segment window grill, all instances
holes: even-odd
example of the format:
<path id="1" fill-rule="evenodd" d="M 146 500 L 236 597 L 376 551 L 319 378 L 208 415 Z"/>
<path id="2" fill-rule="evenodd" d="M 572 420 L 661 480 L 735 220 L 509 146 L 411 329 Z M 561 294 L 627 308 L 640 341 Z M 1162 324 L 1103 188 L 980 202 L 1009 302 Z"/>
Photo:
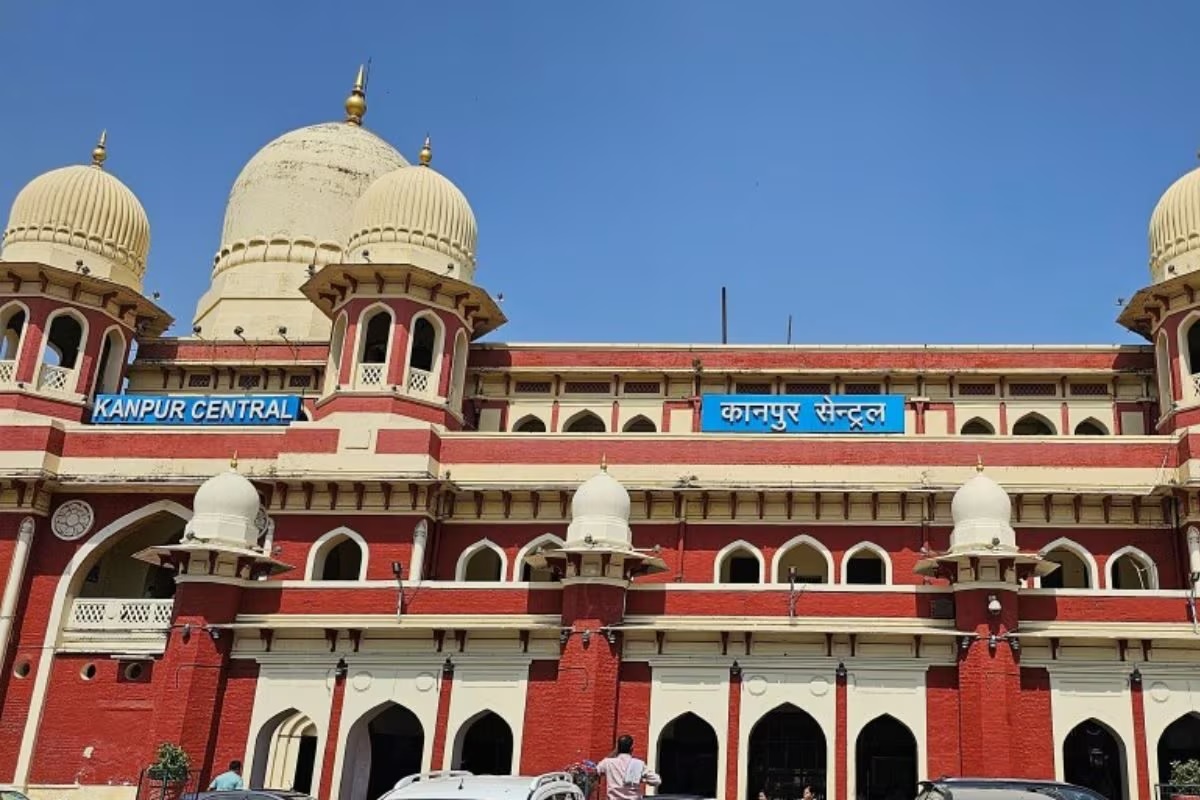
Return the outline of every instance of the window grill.
<path id="1" fill-rule="evenodd" d="M 661 383 L 654 381 L 628 381 L 623 386 L 625 394 L 657 394 L 661 393 Z"/>
<path id="2" fill-rule="evenodd" d="M 785 386 L 786 393 L 792 395 L 825 395 L 831 393 L 831 385 L 827 383 L 797 382 L 799 383 L 787 383 Z"/>
<path id="3" fill-rule="evenodd" d="M 1052 397 L 1056 395 L 1057 391 L 1057 386 L 1053 383 L 1013 383 L 1009 385 L 1009 395 L 1016 397 Z"/>
<path id="4" fill-rule="evenodd" d="M 238 387 L 243 390 L 258 388 L 261 382 L 261 375 L 246 373 L 238 375 Z"/>
<path id="5" fill-rule="evenodd" d="M 569 381 L 564 384 L 564 394 L 609 394 L 613 391 L 611 382 L 605 381 Z"/>
<path id="6" fill-rule="evenodd" d="M 1109 385 L 1102 383 L 1072 383 L 1070 386 L 1070 391 L 1072 395 L 1079 396 L 1105 397 L 1109 395 Z"/>
<path id="7" fill-rule="evenodd" d="M 551 383 L 548 381 L 516 381 L 514 388 L 515 393 L 530 394 L 547 394 L 551 392 Z"/>
<path id="8" fill-rule="evenodd" d="M 288 383 L 289 388 L 309 388 L 312 383 L 312 376 L 308 374 L 293 374 L 289 376 Z"/>
<path id="9" fill-rule="evenodd" d="M 736 391 L 740 394 L 773 394 L 773 389 L 772 384 L 768 382 L 738 382 L 736 385 Z"/>
<path id="10" fill-rule="evenodd" d="M 961 383 L 956 386 L 957 393 L 961 396 L 996 396 L 996 387 L 995 383 Z"/>
<path id="11" fill-rule="evenodd" d="M 208 388 L 211 384 L 211 375 L 207 374 L 193 373 L 188 376 L 188 387 L 193 388 Z"/>
<path id="12" fill-rule="evenodd" d="M 845 387 L 845 394 L 852 395 L 875 395 L 881 393 L 881 386 L 877 383 L 847 383 Z"/>

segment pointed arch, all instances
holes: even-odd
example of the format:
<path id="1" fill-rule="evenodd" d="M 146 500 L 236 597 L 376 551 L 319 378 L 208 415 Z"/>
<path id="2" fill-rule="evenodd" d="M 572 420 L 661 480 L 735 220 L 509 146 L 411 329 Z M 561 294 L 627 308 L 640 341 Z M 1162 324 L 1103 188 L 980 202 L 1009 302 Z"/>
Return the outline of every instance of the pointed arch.
<path id="1" fill-rule="evenodd" d="M 879 560 L 882 564 L 882 585 L 890 585 L 893 581 L 893 569 L 889 554 L 880 546 L 872 542 L 864 540 L 854 545 L 844 553 L 841 566 L 841 582 L 845 584 L 851 583 L 850 577 L 850 561 L 861 554 L 871 553 L 871 557 Z M 877 581 L 857 581 L 853 583 L 873 584 Z"/>
<path id="2" fill-rule="evenodd" d="M 0 307 L 0 362 L 12 363 L 11 374 L 0 373 L 0 384 L 15 380 L 15 366 L 19 363 L 29 337 L 30 312 L 28 306 L 19 300 L 13 300 Z"/>
<path id="3" fill-rule="evenodd" d="M 467 547 L 460 555 L 456 564 L 455 576 L 457 581 L 480 580 L 502 581 L 508 573 L 507 557 L 503 549 L 489 539 L 485 538 Z M 472 563 L 476 556 L 485 552 L 494 553 L 499 562 L 498 570 L 494 570 L 489 567 L 486 571 L 490 575 L 494 573 L 496 577 L 490 578 L 468 577 Z M 482 569 L 482 565 L 476 565 L 477 569 Z"/>
<path id="4" fill-rule="evenodd" d="M 1164 416 L 1175 407 L 1174 394 L 1172 390 L 1173 380 L 1171 369 L 1169 342 L 1165 331 L 1161 331 L 1157 340 L 1155 349 L 1156 353 L 1156 362 L 1157 382 L 1159 394 L 1159 414 Z"/>
<path id="5" fill-rule="evenodd" d="M 119 326 L 113 325 L 105 330 L 101 340 L 101 352 L 93 378 L 91 395 L 100 394 L 114 394 L 120 391 L 121 378 L 125 367 L 125 337 Z"/>
<path id="6" fill-rule="evenodd" d="M 1172 762 L 1200 759 L 1200 713 L 1190 710 L 1182 714 L 1164 728 L 1158 739 L 1156 747 L 1158 774 L 1158 782 L 1162 784 L 1171 784 Z"/>
<path id="7" fill-rule="evenodd" d="M 1193 310 L 1186 315 L 1176 329 L 1177 354 L 1181 386 L 1178 393 L 1183 403 L 1195 402 L 1200 396 L 1200 379 L 1195 376 L 1200 373 L 1200 310 Z"/>
<path id="8" fill-rule="evenodd" d="M 1109 435 L 1109 431 L 1108 427 L 1094 417 L 1088 417 L 1077 424 L 1074 429 L 1074 435 L 1079 436 L 1102 436 Z"/>
<path id="9" fill-rule="evenodd" d="M 305 580 L 321 580 L 329 553 L 340 544 L 346 541 L 350 541 L 356 544 L 360 552 L 360 562 L 358 570 L 358 580 L 366 580 L 369 556 L 369 547 L 365 539 L 357 532 L 347 526 L 340 526 L 327 532 L 318 538 L 309 549 L 305 572 Z"/>
<path id="10" fill-rule="evenodd" d="M 653 433 L 657 432 L 657 427 L 654 422 L 644 415 L 639 414 L 628 420 L 621 429 L 626 433 Z"/>
<path id="11" fill-rule="evenodd" d="M 406 356 L 404 385 L 409 394 L 431 398 L 439 395 L 445 335 L 445 326 L 440 316 L 430 309 L 423 309 L 412 316 L 409 326 L 409 344 Z"/>
<path id="12" fill-rule="evenodd" d="M 314 779 L 319 768 L 317 755 L 319 751 L 321 735 L 319 728 L 308 715 L 293 707 L 274 715 L 263 724 L 254 738 L 252 756 L 250 761 L 249 786 L 310 792 L 316 785 Z"/>
<path id="13" fill-rule="evenodd" d="M 344 311 L 338 315 L 331 334 L 330 347 L 326 364 L 323 388 L 324 394 L 332 394 L 341 383 L 340 372 L 348 323 L 348 316 Z"/>
<path id="14" fill-rule="evenodd" d="M 1110 800 L 1123 800 L 1128 797 L 1129 767 L 1126 744 L 1120 733 L 1104 722 L 1093 717 L 1085 720 L 1071 728 L 1062 742 L 1063 777 L 1066 782 L 1095 790 Z"/>
<path id="15" fill-rule="evenodd" d="M 549 546 L 560 548 L 564 545 L 564 540 L 556 535 L 548 533 L 539 536 L 529 542 L 518 551 L 514 560 L 512 580 L 522 582 L 535 580 L 531 575 L 528 579 L 525 575 L 526 566 L 525 559 L 530 556 Z"/>
<path id="16" fill-rule="evenodd" d="M 754 758 L 740 757 L 746 776 L 745 787 L 754 787 L 754 796 L 761 787 L 771 796 L 773 777 L 786 774 L 789 783 L 796 782 L 811 786 L 816 797 L 825 797 L 829 751 L 826 732 L 812 713 L 790 702 L 783 702 L 765 713 L 754 722 L 749 731 L 747 752 L 763 756 Z"/>
<path id="17" fill-rule="evenodd" d="M 408 707 L 389 699 L 378 704 L 365 712 L 348 728 L 341 755 L 338 759 L 340 766 L 339 791 L 335 796 L 342 798 L 379 798 L 402 777 L 421 772 L 425 760 L 426 734 L 419 716 Z M 386 746 L 379 746 L 378 750 L 388 752 L 391 756 L 386 760 L 371 758 L 377 742 Z"/>
<path id="18" fill-rule="evenodd" d="M 475 774 L 509 775 L 516 771 L 516 756 L 513 728 L 503 716 L 489 709 L 483 709 L 462 722 L 455 735 L 452 754 L 452 769 L 466 769 Z"/>
<path id="19" fill-rule="evenodd" d="M 656 790 L 658 794 L 677 794 L 703 798 L 718 797 L 717 786 L 719 771 L 719 739 L 712 725 L 694 712 L 689 711 L 672 718 L 659 732 L 655 749 L 656 753 L 655 766 L 662 777 L 662 785 Z"/>
<path id="20" fill-rule="evenodd" d="M 724 546 L 716 555 L 714 562 L 714 573 L 713 582 L 718 584 L 741 583 L 766 583 L 766 566 L 765 559 L 760 549 L 743 539 L 739 539 Z M 753 581 L 739 580 L 732 570 L 732 561 L 739 555 L 749 556 L 757 562 L 757 579 Z"/>
<path id="21" fill-rule="evenodd" d="M 918 781 L 918 743 L 913 731 L 907 724 L 887 713 L 874 717 L 861 728 L 854 740 L 851 762 L 854 766 L 855 795 L 866 800 L 884 800 L 911 791 Z"/>
<path id="22" fill-rule="evenodd" d="M 525 433 L 545 433 L 547 429 L 546 423 L 539 417 L 533 414 L 527 414 L 519 419 L 512 427 L 512 432 Z"/>
<path id="23" fill-rule="evenodd" d="M 601 433 L 606 432 L 607 428 L 603 420 L 594 412 L 585 409 L 578 412 L 569 418 L 562 427 L 563 432 L 570 433 Z"/>
<path id="24" fill-rule="evenodd" d="M 1132 545 L 1126 545 L 1110 555 L 1106 564 L 1106 588 L 1112 589 L 1135 590 L 1139 589 L 1154 590 L 1159 588 L 1159 577 L 1156 563 L 1147 553 Z M 1130 566 L 1126 566 L 1122 559 L 1129 559 Z"/>
<path id="25" fill-rule="evenodd" d="M 787 583 L 788 555 L 799 548 L 808 548 L 815 552 L 824 562 L 824 575 L 822 581 L 800 581 L 810 582 L 832 583 L 835 574 L 833 557 L 828 548 L 816 539 L 806 534 L 801 534 L 787 541 L 775 552 L 772 562 L 770 582 Z M 805 575 L 801 577 L 814 577 Z"/>
<path id="26" fill-rule="evenodd" d="M 36 385 L 38 389 L 61 394 L 75 394 L 78 388 L 80 371 L 89 336 L 88 319 L 73 308 L 62 308 L 50 314 L 46 319 L 41 350 L 38 357 Z"/>
<path id="27" fill-rule="evenodd" d="M 1015 436 L 1051 436 L 1056 434 L 1056 429 L 1053 423 L 1044 416 L 1036 412 L 1029 412 L 1018 419 L 1011 428 L 1011 434 Z"/>
<path id="28" fill-rule="evenodd" d="M 973 417 L 963 424 L 960 430 L 960 435 L 995 435 L 995 428 L 991 423 L 979 417 Z"/>
<path id="29" fill-rule="evenodd" d="M 120 517 L 92 535 L 75 552 L 59 578 L 51 604 L 50 619 L 57 622 L 46 626 L 42 652 L 53 652 L 62 627 L 57 621 L 62 619 L 70 588 L 80 568 L 113 538 L 119 536 L 135 523 L 161 513 L 170 513 L 186 523 L 192 516 L 191 510 L 174 501 L 165 499 L 153 502 Z M 14 783 L 23 784 L 27 782 L 33 751 L 33 744 L 37 739 L 44 708 L 52 658 L 40 658 L 38 663 L 23 735 L 20 741 Z"/>
<path id="30" fill-rule="evenodd" d="M 1086 586 L 1077 588 L 1097 588 L 1099 584 L 1099 570 L 1094 556 L 1087 548 L 1071 539 L 1066 537 L 1061 537 L 1047 544 L 1039 550 L 1039 554 L 1044 558 L 1056 551 L 1065 551 L 1074 555 L 1082 564 L 1086 573 Z M 1045 586 L 1045 576 L 1036 580 L 1038 586 Z M 1055 572 L 1061 572 L 1065 568 L 1061 567 Z"/>
<path id="31" fill-rule="evenodd" d="M 358 316 L 353 364 L 353 385 L 359 389 L 384 389 L 388 383 L 391 344 L 395 327 L 395 318 L 393 310 L 383 302 L 375 302 L 363 309 Z"/>
<path id="32" fill-rule="evenodd" d="M 451 389 L 451 409 L 461 413 L 463 408 L 463 402 L 466 395 L 466 373 L 469 355 L 467 334 L 461 328 L 455 335 L 453 354 Z"/>

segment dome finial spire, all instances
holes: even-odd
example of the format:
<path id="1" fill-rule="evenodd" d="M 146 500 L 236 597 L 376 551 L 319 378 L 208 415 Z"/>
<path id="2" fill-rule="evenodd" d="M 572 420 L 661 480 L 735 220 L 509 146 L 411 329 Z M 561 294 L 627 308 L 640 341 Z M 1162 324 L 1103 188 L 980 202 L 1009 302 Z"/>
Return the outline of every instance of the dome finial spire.
<path id="1" fill-rule="evenodd" d="M 236 450 L 235 450 L 232 455 L 230 462 L 230 467 L 232 471 L 237 471 L 238 465 L 238 454 Z"/>
<path id="2" fill-rule="evenodd" d="M 360 65 L 353 87 L 349 96 L 345 101 L 346 121 L 352 124 L 361 125 L 367 109 L 365 94 L 367 79 L 366 65 Z"/>
<path id="3" fill-rule="evenodd" d="M 427 134 L 419 154 L 419 160 L 422 166 L 427 166 L 430 164 L 432 158 L 431 137 Z"/>
<path id="4" fill-rule="evenodd" d="M 980 455 L 977 455 L 976 471 L 981 474 L 984 470 L 984 466 L 982 458 Z"/>
<path id="5" fill-rule="evenodd" d="M 92 152 L 92 165 L 101 169 L 107 156 L 106 153 L 107 148 L 106 145 L 107 133 L 104 129 L 100 135 L 97 143 Z"/>
<path id="6" fill-rule="evenodd" d="M 607 472 L 607 461 L 606 454 L 602 454 L 600 465 L 601 472 Z"/>

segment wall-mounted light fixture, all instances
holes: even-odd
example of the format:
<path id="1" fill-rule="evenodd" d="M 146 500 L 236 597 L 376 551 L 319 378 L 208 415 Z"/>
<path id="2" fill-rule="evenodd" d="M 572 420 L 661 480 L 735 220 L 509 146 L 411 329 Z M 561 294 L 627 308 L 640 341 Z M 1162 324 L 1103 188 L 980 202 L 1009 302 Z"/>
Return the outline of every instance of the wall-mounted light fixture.
<path id="1" fill-rule="evenodd" d="M 565 646 L 568 642 L 571 635 L 574 629 L 568 628 L 561 628 L 560 631 L 559 638 L 560 646 Z"/>
<path id="2" fill-rule="evenodd" d="M 444 662 L 442 668 L 442 675 L 445 677 L 453 677 L 455 670 L 455 666 L 451 658 L 447 657 Z"/>
<path id="3" fill-rule="evenodd" d="M 402 578 L 402 574 L 403 566 L 401 562 L 395 561 L 391 561 L 391 567 L 393 576 L 398 580 Z"/>
<path id="4" fill-rule="evenodd" d="M 585 648 L 590 645 L 591 637 L 591 633 L 592 633 L 590 629 L 585 629 L 582 633 L 581 640 L 582 644 Z"/>
<path id="5" fill-rule="evenodd" d="M 738 680 L 742 677 L 743 671 L 737 660 L 734 660 L 729 670 L 730 678 L 734 680 Z"/>
<path id="6" fill-rule="evenodd" d="M 846 679 L 848 672 L 843 662 L 839 662 L 835 670 L 835 674 L 836 678 L 840 681 L 844 681 Z"/>
<path id="7" fill-rule="evenodd" d="M 1131 686 L 1140 686 L 1142 683 L 1142 675 L 1139 669 L 1135 666 L 1130 675 L 1130 682 Z"/>
<path id="8" fill-rule="evenodd" d="M 617 633 L 614 629 L 610 628 L 604 628 L 603 632 L 608 644 L 613 645 L 617 644 Z"/>
<path id="9" fill-rule="evenodd" d="M 340 680 L 345 678 L 348 673 L 348 664 L 344 658 L 339 658 L 334 669 L 334 677 Z"/>
<path id="10" fill-rule="evenodd" d="M 970 635 L 964 635 L 959 637 L 959 648 L 960 652 L 965 653 L 969 650 L 972 643 L 975 637 Z"/>

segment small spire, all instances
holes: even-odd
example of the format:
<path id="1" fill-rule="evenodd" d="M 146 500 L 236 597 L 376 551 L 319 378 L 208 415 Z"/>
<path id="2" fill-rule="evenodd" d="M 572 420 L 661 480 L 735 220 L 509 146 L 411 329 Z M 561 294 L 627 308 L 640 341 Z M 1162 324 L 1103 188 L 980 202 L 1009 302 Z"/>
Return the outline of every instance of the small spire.
<path id="1" fill-rule="evenodd" d="M 367 109 L 365 94 L 366 82 L 366 72 L 365 65 L 360 65 L 353 87 L 349 96 L 345 101 L 346 121 L 352 124 L 361 125 Z"/>
<path id="2" fill-rule="evenodd" d="M 106 152 L 107 148 L 106 145 L 107 133 L 105 129 L 101 133 L 98 141 L 92 152 L 92 165 L 101 169 L 107 157 Z"/>
<path id="3" fill-rule="evenodd" d="M 982 473 L 984 470 L 984 466 L 983 461 L 981 456 L 977 456 L 977 460 L 976 469 L 977 473 Z"/>
<path id="4" fill-rule="evenodd" d="M 238 465 L 238 455 L 236 449 L 231 458 L 230 463 L 230 467 L 233 471 L 237 471 Z"/>
<path id="5" fill-rule="evenodd" d="M 607 461 L 606 454 L 602 454 L 600 468 L 602 472 L 607 472 Z"/>
<path id="6" fill-rule="evenodd" d="M 419 154 L 419 161 L 422 166 L 427 166 L 430 164 L 432 157 L 431 138 L 427 134 Z"/>

